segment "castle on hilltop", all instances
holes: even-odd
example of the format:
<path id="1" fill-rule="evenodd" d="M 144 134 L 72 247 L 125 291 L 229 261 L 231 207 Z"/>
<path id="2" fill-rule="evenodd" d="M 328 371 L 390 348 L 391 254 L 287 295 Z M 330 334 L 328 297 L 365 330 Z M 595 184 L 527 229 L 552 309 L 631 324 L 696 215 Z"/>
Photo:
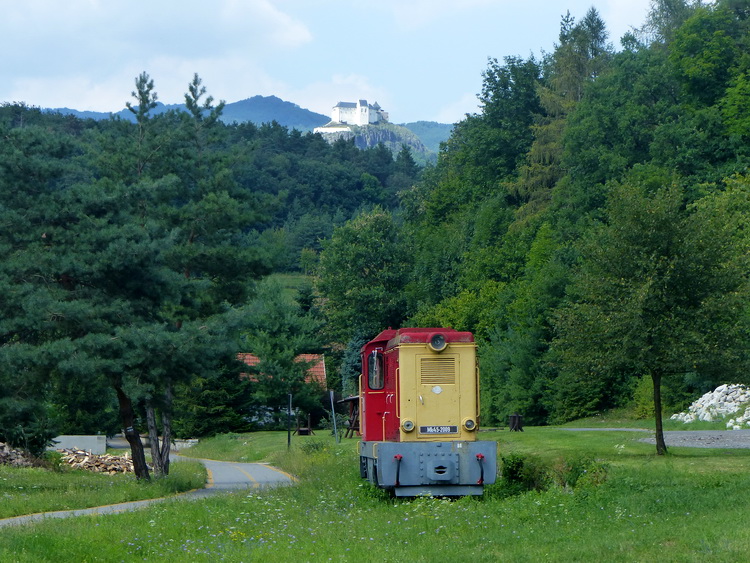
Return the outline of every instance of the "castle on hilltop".
<path id="1" fill-rule="evenodd" d="M 334 130 L 348 130 L 347 125 L 352 125 L 361 126 L 388 122 L 389 115 L 381 108 L 377 102 L 371 105 L 365 100 L 361 99 L 356 102 L 338 102 L 332 109 L 331 118 L 331 122 L 322 127 L 315 128 L 314 132 L 331 132 Z"/>

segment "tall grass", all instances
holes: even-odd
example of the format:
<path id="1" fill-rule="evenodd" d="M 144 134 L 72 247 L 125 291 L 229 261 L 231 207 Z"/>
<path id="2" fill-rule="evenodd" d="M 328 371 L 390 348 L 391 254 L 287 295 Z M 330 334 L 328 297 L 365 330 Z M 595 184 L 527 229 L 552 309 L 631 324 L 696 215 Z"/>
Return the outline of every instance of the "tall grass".
<path id="1" fill-rule="evenodd" d="M 137 560 L 158 561 L 507 561 L 743 561 L 750 552 L 750 536 L 745 519 L 750 510 L 750 451 L 672 448 L 668 457 L 653 456 L 653 446 L 636 440 L 642 436 L 629 432 L 572 432 L 560 429 L 527 428 L 523 433 L 499 433 L 485 435 L 498 440 L 503 454 L 535 459 L 549 467 L 564 467 L 563 460 L 584 457 L 608 466 L 607 480 L 592 482 L 583 479 L 574 487 L 552 486 L 546 490 L 527 492 L 508 497 L 489 495 L 485 498 L 392 500 L 359 479 L 354 440 L 336 444 L 326 437 L 295 438 L 295 447 L 288 453 L 282 448 L 272 461 L 302 479 L 298 485 L 266 491 L 249 490 L 192 502 L 169 502 L 133 513 L 41 523 L 3 531 L 0 561 Z"/>

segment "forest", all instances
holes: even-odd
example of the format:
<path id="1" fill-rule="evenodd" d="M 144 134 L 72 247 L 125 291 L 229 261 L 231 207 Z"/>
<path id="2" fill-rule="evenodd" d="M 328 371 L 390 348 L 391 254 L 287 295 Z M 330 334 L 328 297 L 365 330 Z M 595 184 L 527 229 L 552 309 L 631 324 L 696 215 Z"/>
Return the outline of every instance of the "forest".
<path id="1" fill-rule="evenodd" d="M 136 120 L 85 121 L 12 103 L 0 106 L 0 287 L 0 440 L 38 450 L 56 433 L 110 433 L 122 428 L 135 448 L 139 434 L 197 436 L 274 425 L 289 393 L 304 412 L 320 409 L 321 390 L 305 383 L 306 366 L 294 359 L 301 353 L 326 353 L 329 387 L 341 395 L 356 393 L 360 345 L 388 326 L 447 326 L 475 333 L 480 352 L 483 425 L 502 424 L 511 413 L 521 413 L 528 424 L 554 424 L 624 406 L 639 407 L 657 420 L 719 383 L 748 383 L 750 320 L 750 177 L 750 5 L 744 0 L 655 0 L 645 23 L 613 44 L 595 7 L 579 18 L 564 14 L 554 52 L 537 56 L 490 58 L 483 74 L 480 110 L 456 124 L 436 163 L 420 169 L 405 147 L 396 156 L 383 146 L 367 150 L 278 126 L 222 123 L 223 102 L 214 102 L 197 74 L 187 86 L 186 111 L 151 115 L 157 99 L 156 83 L 146 72 L 137 77 L 128 107 Z M 237 352 L 254 352 L 262 362 L 252 370 L 236 361 Z M 300 281 L 292 297 L 279 282 L 285 275 Z"/>

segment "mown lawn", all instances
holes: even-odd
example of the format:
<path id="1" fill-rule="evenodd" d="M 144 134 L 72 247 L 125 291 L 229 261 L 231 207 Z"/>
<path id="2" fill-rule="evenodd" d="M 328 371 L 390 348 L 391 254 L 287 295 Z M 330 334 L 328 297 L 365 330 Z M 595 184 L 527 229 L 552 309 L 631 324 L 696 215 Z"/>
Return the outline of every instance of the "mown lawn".
<path id="1" fill-rule="evenodd" d="M 583 458 L 608 466 L 607 480 L 581 478 L 575 488 L 553 485 L 550 489 L 507 496 L 501 484 L 490 489 L 484 498 L 392 500 L 359 480 L 354 439 L 337 444 L 325 436 L 295 437 L 292 452 L 282 449 L 270 458 L 277 465 L 301 478 L 299 485 L 267 491 L 249 490 L 192 502 L 171 501 L 133 513 L 38 523 L 4 531 L 0 552 L 1 561 L 219 561 L 523 561 L 745 561 L 750 550 L 750 533 L 745 519 L 750 510 L 750 451 L 673 448 L 667 457 L 654 456 L 654 446 L 636 441 L 643 435 L 627 432 L 573 432 L 556 428 L 526 428 L 524 433 L 484 433 L 483 438 L 497 439 L 504 456 L 515 454 L 534 466 L 551 468 L 559 474 Z"/>
<path id="2" fill-rule="evenodd" d="M 202 465 L 196 462 L 172 463 L 170 476 L 162 479 L 154 479 L 150 482 L 138 482 L 132 474 L 107 475 L 80 470 L 53 471 L 40 468 L 16 468 L 0 465 L 0 519 L 34 513 L 84 508 L 168 496 L 204 486 L 206 473 Z"/>

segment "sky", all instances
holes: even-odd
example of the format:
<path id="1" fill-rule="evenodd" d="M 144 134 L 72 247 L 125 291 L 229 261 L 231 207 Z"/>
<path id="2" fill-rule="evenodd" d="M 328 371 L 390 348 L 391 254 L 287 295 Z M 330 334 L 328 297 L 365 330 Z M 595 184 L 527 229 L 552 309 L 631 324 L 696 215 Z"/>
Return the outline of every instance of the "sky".
<path id="1" fill-rule="evenodd" d="M 558 39 L 561 17 L 568 12 L 579 21 L 593 5 L 607 25 L 610 42 L 619 50 L 622 34 L 644 23 L 651 0 L 127 0 L 0 0 L 0 52 L 0 102 L 23 102 L 30 106 L 111 112 L 120 111 L 131 98 L 135 78 L 145 70 L 154 81 L 159 101 L 167 104 L 182 103 L 189 83 L 197 72 L 210 95 L 229 104 L 257 95 L 274 96 L 327 116 L 336 102 L 363 99 L 380 104 L 395 124 L 424 120 L 451 124 L 478 110 L 477 99 L 489 58 L 538 56 L 552 51 Z"/>

